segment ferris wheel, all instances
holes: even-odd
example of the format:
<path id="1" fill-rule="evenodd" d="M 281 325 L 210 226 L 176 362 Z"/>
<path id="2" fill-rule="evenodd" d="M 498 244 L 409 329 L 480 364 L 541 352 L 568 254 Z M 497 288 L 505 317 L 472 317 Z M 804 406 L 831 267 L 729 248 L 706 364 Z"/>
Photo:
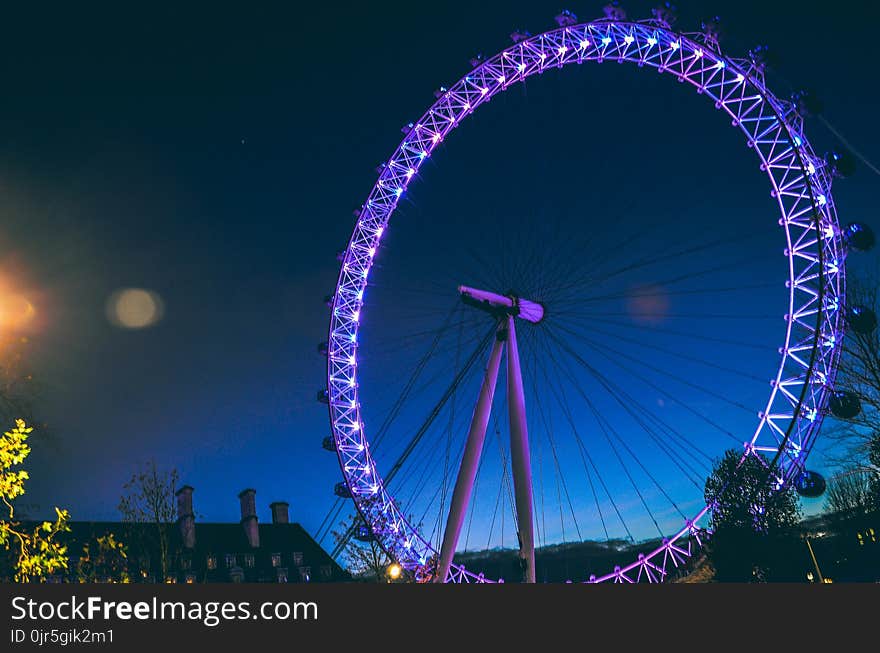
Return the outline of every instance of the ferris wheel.
<path id="1" fill-rule="evenodd" d="M 766 87 L 764 50 L 757 48 L 741 59 L 722 54 L 713 21 L 694 33 L 678 32 L 668 7 L 655 10 L 652 19 L 632 21 L 613 3 L 602 19 L 582 23 L 567 10 L 556 17 L 558 27 L 536 35 L 515 31 L 512 45 L 492 57 L 476 57 L 468 74 L 435 94 L 436 100 L 405 132 L 360 209 L 341 263 L 337 286 L 328 300 L 327 384 L 317 397 L 329 407 L 331 434 L 324 446 L 337 452 L 344 479 L 335 489 L 339 498 L 352 499 L 362 520 L 363 538 L 372 538 L 417 581 L 468 582 L 559 580 L 541 572 L 541 555 L 561 542 L 611 541 L 592 568 L 565 569 L 564 576 L 590 582 L 660 582 L 688 564 L 702 543 L 711 509 L 701 491 L 712 460 L 727 448 L 764 460 L 778 487 L 817 481 L 804 466 L 826 413 L 847 417 L 859 411 L 858 398 L 834 388 L 844 329 L 871 331 L 877 319 L 869 308 L 844 305 L 846 253 L 872 245 L 871 231 L 859 223 L 839 224 L 831 191 L 832 181 L 848 172 L 839 155 L 817 156 L 803 130 L 812 105 L 806 93 L 781 100 Z M 437 148 L 454 151 L 453 131 L 496 96 L 550 70 L 604 62 L 632 63 L 691 86 L 744 137 L 772 197 L 754 233 L 747 224 L 707 224 L 681 231 L 702 241 L 689 242 L 668 222 L 629 235 L 604 208 L 603 232 L 586 227 L 581 235 L 531 220 L 532 235 L 509 236 L 515 222 L 498 216 L 484 231 L 467 212 L 430 217 L 394 250 L 392 213 L 422 209 L 403 205 L 411 185 L 430 184 Z M 472 536 L 487 540 L 485 548 L 513 550 L 522 577 L 480 569 L 480 556 L 461 555 Z M 772 235 L 775 277 L 762 284 L 749 283 L 746 264 Z M 484 275 L 468 273 L 460 252 L 475 241 Z M 406 333 L 401 325 L 418 304 L 426 307 L 417 326 Z M 763 300 L 754 299 L 757 287 L 778 287 Z M 655 265 L 655 277 L 631 279 Z M 699 168 L 712 164 L 712 153 L 701 155 Z M 758 323 L 775 310 L 774 323 Z M 500 189 L 483 189 L 490 200 Z M 642 522 L 653 534 L 639 535 Z"/>

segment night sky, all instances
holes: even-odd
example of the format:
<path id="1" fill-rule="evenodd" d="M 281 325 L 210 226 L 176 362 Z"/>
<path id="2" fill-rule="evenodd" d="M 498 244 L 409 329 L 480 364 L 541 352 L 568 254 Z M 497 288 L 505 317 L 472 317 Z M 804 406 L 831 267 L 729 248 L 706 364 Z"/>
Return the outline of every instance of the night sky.
<path id="1" fill-rule="evenodd" d="M 76 519 L 114 519 L 122 485 L 145 459 L 180 470 L 181 480 L 194 486 L 196 512 L 205 521 L 236 521 L 238 491 L 255 486 L 260 519 L 268 520 L 270 501 L 288 500 L 292 518 L 314 533 L 333 503 L 332 487 L 341 478 L 335 456 L 319 446 L 328 429 L 326 408 L 314 401 L 326 369 L 315 345 L 326 338 L 327 310 L 321 299 L 332 292 L 339 266 L 334 254 L 346 244 L 360 203 L 402 135 L 399 130 L 433 102 L 432 91 L 467 73 L 469 57 L 506 48 L 512 29 L 549 30 L 560 7 L 509 2 L 395 6 L 372 3 L 317 5 L 308 9 L 266 5 L 233 11 L 207 3 L 202 9 L 64 9 L 4 17 L 0 53 L 4 94 L 0 115 L 0 280 L 28 297 L 37 312 L 27 326 L 29 357 L 42 388 L 35 410 L 52 428 L 52 438 L 34 435 L 26 506 L 35 517 L 65 505 Z M 443 146 L 405 196 L 374 273 L 364 328 L 363 395 L 367 425 L 380 423 L 419 352 L 393 346 L 402 336 L 432 327 L 455 302 L 455 283 L 518 283 L 549 294 L 565 275 L 546 258 L 548 249 L 576 259 L 588 244 L 598 251 L 661 220 L 668 224 L 654 245 L 761 234 L 711 254 L 735 260 L 746 247 L 779 255 L 781 247 L 766 183 L 741 138 L 703 99 L 653 72 L 607 63 L 550 72 L 494 100 Z M 769 83 L 779 96 L 806 85 L 824 100 L 826 118 L 869 158 L 880 158 L 874 45 L 879 13 L 857 3 L 840 12 L 818 3 L 718 2 L 707 9 L 725 19 L 724 52 L 740 56 L 757 43 L 769 43 L 782 61 Z M 754 321 L 720 326 L 768 349 L 735 361 L 761 379 L 771 374 L 785 296 L 767 287 L 731 301 Z M 106 318 L 106 303 L 115 290 L 146 287 L 162 299 L 163 319 L 148 329 L 121 329 Z M 840 221 L 874 220 L 876 179 L 864 165 L 853 178 L 835 183 Z M 553 244 L 529 260 L 546 274 L 538 283 L 528 267 L 492 260 L 492 238 L 499 223 L 508 224 L 507 251 Z M 664 264 L 653 276 L 625 281 L 641 287 L 712 262 L 689 260 Z M 836 146 L 835 138 L 815 119 L 806 130 L 819 154 Z M 759 261 L 729 284 L 763 285 L 765 269 Z M 730 383 L 723 390 L 754 402 L 766 386 Z M 401 419 L 415 425 L 433 401 L 428 390 Z M 697 30 L 701 10 L 686 6 L 681 19 L 683 31 Z M 582 19 L 601 16 L 600 3 L 570 7 Z M 630 18 L 650 16 L 648 3 L 628 3 Z M 709 311 L 713 299 L 695 295 L 688 310 Z M 676 313 L 674 306 L 640 305 L 639 311 Z M 812 465 L 824 470 L 820 443 Z M 768 312 L 780 314 L 770 328 L 762 321 Z"/>

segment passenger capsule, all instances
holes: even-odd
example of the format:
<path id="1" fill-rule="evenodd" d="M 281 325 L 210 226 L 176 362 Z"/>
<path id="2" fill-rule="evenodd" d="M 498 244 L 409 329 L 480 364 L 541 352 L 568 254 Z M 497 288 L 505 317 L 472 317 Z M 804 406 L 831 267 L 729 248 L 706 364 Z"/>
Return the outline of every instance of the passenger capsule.
<path id="1" fill-rule="evenodd" d="M 808 498 L 816 498 L 822 495 L 826 489 L 826 482 L 822 475 L 816 472 L 805 470 L 795 479 L 795 488 L 799 495 Z"/>
<path id="2" fill-rule="evenodd" d="M 823 105 L 820 99 L 805 89 L 792 95 L 792 101 L 798 114 L 804 118 L 810 117 L 821 114 L 823 109 Z"/>
<path id="3" fill-rule="evenodd" d="M 831 394 L 828 406 L 833 416 L 842 419 L 854 419 L 861 411 L 861 406 L 859 397 L 854 393 L 847 391 L 836 391 Z"/>
<path id="4" fill-rule="evenodd" d="M 825 154 L 825 161 L 831 171 L 833 176 L 843 178 L 848 177 L 856 172 L 857 166 L 854 157 L 850 154 L 846 152 L 836 152 L 832 151 Z"/>
<path id="5" fill-rule="evenodd" d="M 626 11 L 620 4 L 618 0 L 613 0 L 602 8 L 607 19 L 615 21 L 621 21 L 626 20 Z"/>
<path id="6" fill-rule="evenodd" d="M 325 436 L 322 441 L 322 448 L 328 451 L 335 452 L 336 448 L 334 438 L 331 436 Z"/>
<path id="7" fill-rule="evenodd" d="M 872 309 L 861 306 L 855 306 L 849 309 L 847 320 L 849 325 L 853 331 L 859 334 L 868 334 L 874 331 L 877 326 L 877 317 L 875 313 Z"/>
<path id="8" fill-rule="evenodd" d="M 851 249 L 858 251 L 868 251 L 874 247 L 876 240 L 875 235 L 872 229 L 863 223 L 854 222 L 847 224 L 843 231 L 844 240 Z"/>
<path id="9" fill-rule="evenodd" d="M 758 45 L 749 51 L 748 56 L 754 67 L 760 71 L 763 71 L 767 68 L 772 68 L 778 65 L 778 57 L 775 52 L 765 45 Z"/>
<path id="10" fill-rule="evenodd" d="M 354 538 L 362 542 L 369 542 L 375 539 L 371 529 L 366 524 L 362 524 L 357 527 L 354 536 Z"/>
<path id="11" fill-rule="evenodd" d="M 561 27 L 571 26 L 577 24 L 577 16 L 569 10 L 562 10 L 559 14 L 555 16 L 555 22 Z"/>
<path id="12" fill-rule="evenodd" d="M 664 2 L 651 9 L 653 18 L 669 27 L 673 26 L 677 20 L 677 9 L 669 2 Z"/>
<path id="13" fill-rule="evenodd" d="M 339 497 L 344 498 L 352 498 L 353 496 L 349 488 L 345 482 L 340 482 L 334 485 L 334 494 Z"/>
<path id="14" fill-rule="evenodd" d="M 722 22 L 720 16 L 711 16 L 713 17 L 701 21 L 701 30 L 706 37 L 717 42 L 722 39 Z"/>

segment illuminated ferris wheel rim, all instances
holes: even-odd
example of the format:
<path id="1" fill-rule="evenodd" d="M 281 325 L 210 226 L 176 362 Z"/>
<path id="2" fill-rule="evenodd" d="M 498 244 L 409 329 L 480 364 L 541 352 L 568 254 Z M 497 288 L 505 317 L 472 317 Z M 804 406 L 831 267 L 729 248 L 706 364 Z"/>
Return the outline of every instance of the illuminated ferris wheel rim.
<path id="1" fill-rule="evenodd" d="M 513 84 L 549 69 L 589 61 L 626 61 L 668 72 L 714 101 L 716 109 L 724 110 L 747 136 L 747 145 L 756 152 L 771 183 L 771 194 L 778 202 L 787 244 L 789 302 L 779 368 L 770 385 L 770 394 L 751 439 L 743 442 L 743 456 L 762 453 L 779 465 L 778 486 L 787 483 L 802 469 L 822 420 L 835 375 L 842 342 L 844 278 L 842 238 L 831 193 L 832 174 L 823 160 L 816 156 L 803 133 L 803 121 L 794 104 L 776 98 L 764 85 L 763 69 L 753 61 L 724 57 L 711 36 L 677 33 L 660 19 L 638 22 L 604 19 L 580 24 L 567 24 L 520 41 L 478 65 L 451 87 L 437 92 L 437 100 L 418 121 L 406 126 L 404 138 L 384 166 L 358 216 L 357 223 L 345 251 L 332 304 L 328 342 L 327 399 L 334 442 L 347 487 L 361 515 L 390 556 L 418 576 L 437 554 L 432 545 L 408 522 L 384 486 L 371 455 L 360 408 L 357 380 L 358 329 L 364 292 L 375 252 L 398 200 L 436 146 L 476 108 Z M 700 542 L 699 524 L 711 508 L 706 505 L 658 547 L 629 564 L 589 580 L 625 582 L 662 581 L 670 569 L 682 565 Z M 447 580 L 457 582 L 484 581 L 484 577 L 454 565 Z"/>

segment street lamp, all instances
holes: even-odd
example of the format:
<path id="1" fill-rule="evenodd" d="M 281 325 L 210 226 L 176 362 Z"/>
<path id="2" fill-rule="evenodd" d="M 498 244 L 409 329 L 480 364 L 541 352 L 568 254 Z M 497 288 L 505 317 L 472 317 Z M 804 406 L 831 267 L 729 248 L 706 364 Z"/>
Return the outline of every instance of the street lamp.
<path id="1" fill-rule="evenodd" d="M 811 545 L 809 536 L 808 535 L 804 538 L 811 557 L 818 577 L 819 582 L 824 584 L 833 582 L 831 578 L 823 577 L 816 558 L 815 554 Z M 808 572 L 807 575 L 808 580 L 812 582 L 813 578 L 812 572 Z"/>
<path id="2" fill-rule="evenodd" d="M 402 573 L 402 569 L 400 565 L 396 562 L 389 565 L 387 569 L 387 574 L 391 582 L 395 581 L 400 578 Z"/>

